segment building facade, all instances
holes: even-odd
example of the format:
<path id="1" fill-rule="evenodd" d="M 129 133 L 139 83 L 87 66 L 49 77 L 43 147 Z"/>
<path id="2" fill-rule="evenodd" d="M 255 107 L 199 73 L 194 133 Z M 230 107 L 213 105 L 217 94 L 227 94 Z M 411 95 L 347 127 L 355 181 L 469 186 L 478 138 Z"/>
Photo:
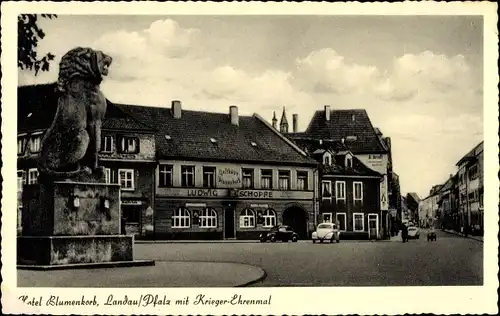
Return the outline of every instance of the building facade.
<path id="1" fill-rule="evenodd" d="M 294 128 L 293 133 L 288 133 L 286 137 L 295 138 L 302 137 L 313 139 L 317 142 L 341 142 L 362 164 L 378 174 L 382 175 L 382 180 L 378 184 L 379 201 L 378 205 L 380 213 L 379 218 L 388 232 L 401 219 L 397 217 L 400 212 L 400 202 L 397 197 L 400 193 L 399 188 L 399 179 L 393 179 L 391 148 L 391 143 L 390 138 L 383 136 L 379 129 L 374 128 L 365 110 L 332 110 L 329 105 L 326 105 L 323 111 L 316 111 L 313 116 L 307 128 L 304 132 L 297 132 L 296 127 L 297 114 L 293 116 L 294 122 Z M 393 191 L 392 185 L 396 180 L 397 186 L 393 186 L 398 190 Z M 390 194 L 394 196 L 391 205 L 389 198 Z"/>
<path id="2" fill-rule="evenodd" d="M 459 209 L 458 220 L 461 232 L 465 233 L 482 234 L 484 225 L 484 206 L 483 199 L 484 185 L 483 146 L 484 142 L 481 142 L 457 162 L 458 174 L 458 198 Z"/>
<path id="3" fill-rule="evenodd" d="M 419 219 L 421 227 L 434 227 L 439 226 L 438 217 L 438 202 L 441 198 L 440 191 L 443 185 L 436 185 L 431 188 L 428 196 L 420 201 L 418 211 L 419 209 Z"/>
<path id="4" fill-rule="evenodd" d="M 315 226 L 316 209 L 313 202 L 317 193 L 315 177 L 317 163 L 304 152 L 256 114 L 252 116 L 239 116 L 237 106 L 231 106 L 228 114 L 183 110 L 180 101 L 173 101 L 171 108 L 132 106 L 125 107 L 124 111 L 140 120 L 159 127 L 155 135 L 157 161 L 155 176 L 154 239 L 257 239 L 260 234 L 279 224 L 291 225 L 303 240 L 308 238 Z"/>

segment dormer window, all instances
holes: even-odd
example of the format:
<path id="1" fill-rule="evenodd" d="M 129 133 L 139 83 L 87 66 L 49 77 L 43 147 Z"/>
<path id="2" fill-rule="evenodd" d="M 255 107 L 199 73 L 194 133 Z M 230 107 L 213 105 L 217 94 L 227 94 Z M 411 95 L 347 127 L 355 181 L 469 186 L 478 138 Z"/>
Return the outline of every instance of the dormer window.
<path id="1" fill-rule="evenodd" d="M 323 159 L 323 164 L 328 166 L 331 165 L 331 157 L 330 152 L 329 154 L 328 152 L 324 154 Z"/>
<path id="2" fill-rule="evenodd" d="M 120 136 L 119 139 L 120 139 L 119 144 L 119 151 L 120 153 L 129 154 L 135 154 L 139 152 L 139 139 L 135 137 L 130 137 Z"/>
<path id="3" fill-rule="evenodd" d="M 211 143 L 215 144 L 216 142 L 217 144 L 217 140 L 213 138 L 210 138 Z"/>
<path id="4" fill-rule="evenodd" d="M 165 135 L 165 139 L 167 140 L 171 140 L 172 139 L 170 135 Z"/>
<path id="5" fill-rule="evenodd" d="M 256 143 L 252 141 L 251 144 L 253 147 L 257 147 L 257 143 Z"/>
<path id="6" fill-rule="evenodd" d="M 30 152 L 32 153 L 36 153 L 40 151 L 41 141 L 41 132 L 36 132 L 38 133 L 33 133 L 31 138 L 30 141 Z"/>
<path id="7" fill-rule="evenodd" d="M 346 167 L 349 168 L 353 168 L 353 164 L 352 157 L 347 156 L 346 159 Z"/>
<path id="8" fill-rule="evenodd" d="M 346 138 L 346 141 L 355 141 L 357 140 L 357 136 L 349 135 L 351 136 L 347 136 Z"/>

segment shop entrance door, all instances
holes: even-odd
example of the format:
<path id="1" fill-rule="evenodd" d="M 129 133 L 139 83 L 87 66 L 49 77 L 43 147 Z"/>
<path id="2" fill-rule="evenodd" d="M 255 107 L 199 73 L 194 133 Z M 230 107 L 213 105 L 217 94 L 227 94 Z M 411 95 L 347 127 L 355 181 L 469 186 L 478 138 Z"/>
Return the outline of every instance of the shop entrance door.
<path id="1" fill-rule="evenodd" d="M 369 239 L 377 239 L 378 235 L 379 226 L 378 223 L 378 214 L 368 214 L 368 227 Z"/>
<path id="2" fill-rule="evenodd" d="M 234 209 L 232 208 L 225 208 L 224 213 L 224 239 L 234 239 L 235 237 L 235 218 Z"/>

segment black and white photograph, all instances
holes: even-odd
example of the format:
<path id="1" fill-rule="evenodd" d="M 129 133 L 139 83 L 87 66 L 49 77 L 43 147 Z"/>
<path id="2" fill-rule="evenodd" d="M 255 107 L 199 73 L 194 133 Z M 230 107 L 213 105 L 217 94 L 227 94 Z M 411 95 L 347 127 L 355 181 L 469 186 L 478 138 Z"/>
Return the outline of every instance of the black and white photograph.
<path id="1" fill-rule="evenodd" d="M 498 156 L 498 41 L 496 3 L 438 3 L 430 2 L 412 3 L 156 3 L 12 3 L 2 4 L 2 266 L 3 313 L 96 314 L 305 314 L 497 313 L 499 169 Z"/>

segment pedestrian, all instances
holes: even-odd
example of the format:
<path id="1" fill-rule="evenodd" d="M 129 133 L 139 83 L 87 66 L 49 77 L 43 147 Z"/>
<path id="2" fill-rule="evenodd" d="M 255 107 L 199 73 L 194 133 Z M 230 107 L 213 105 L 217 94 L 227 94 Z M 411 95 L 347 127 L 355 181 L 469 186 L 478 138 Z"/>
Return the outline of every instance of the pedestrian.
<path id="1" fill-rule="evenodd" d="M 403 223 L 402 226 L 402 238 L 403 242 L 407 242 L 408 240 L 408 230 L 406 224 Z"/>

